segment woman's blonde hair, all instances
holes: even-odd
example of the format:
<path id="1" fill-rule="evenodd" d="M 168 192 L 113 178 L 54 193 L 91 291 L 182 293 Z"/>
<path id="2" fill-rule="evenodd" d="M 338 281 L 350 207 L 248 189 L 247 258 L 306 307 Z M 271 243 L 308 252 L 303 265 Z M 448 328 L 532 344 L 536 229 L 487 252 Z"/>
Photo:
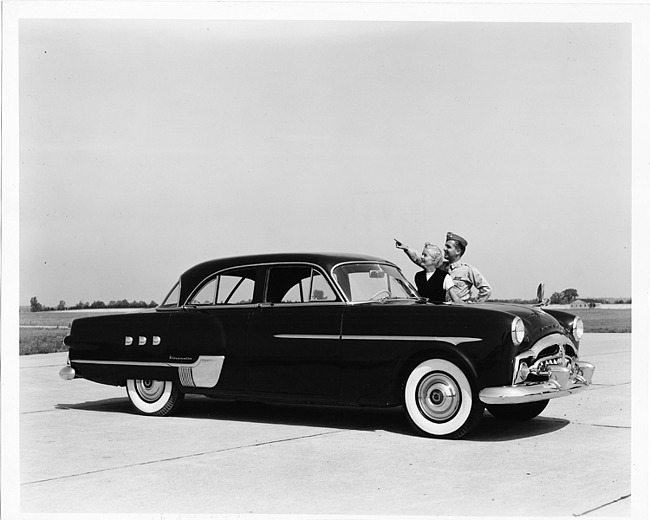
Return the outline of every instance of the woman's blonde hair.
<path id="1" fill-rule="evenodd" d="M 442 252 L 438 246 L 429 242 L 424 243 L 424 248 L 435 261 L 435 267 L 438 268 L 443 264 L 443 256 Z"/>

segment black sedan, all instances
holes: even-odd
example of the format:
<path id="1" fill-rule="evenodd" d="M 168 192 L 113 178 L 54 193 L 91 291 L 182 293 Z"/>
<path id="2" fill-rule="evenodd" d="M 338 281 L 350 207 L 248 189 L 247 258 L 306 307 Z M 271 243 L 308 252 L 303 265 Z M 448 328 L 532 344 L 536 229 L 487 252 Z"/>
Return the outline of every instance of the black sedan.
<path id="1" fill-rule="evenodd" d="M 75 319 L 64 342 L 69 348 L 68 365 L 59 372 L 63 379 L 82 378 L 104 384 L 126 387 L 131 404 L 142 414 L 163 416 L 175 412 L 186 393 L 241 400 L 385 407 L 402 405 L 417 433 L 432 437 L 459 438 L 469 432 L 481 418 L 485 406 L 495 417 L 524 420 L 538 416 L 550 400 L 586 389 L 591 382 L 594 366 L 579 359 L 579 343 L 583 329 L 581 319 L 568 313 L 531 306 L 492 303 L 470 304 L 431 303 L 420 297 L 395 264 L 380 258 L 346 254 L 293 253 L 234 257 L 203 262 L 184 272 L 160 306 L 152 311 Z"/>

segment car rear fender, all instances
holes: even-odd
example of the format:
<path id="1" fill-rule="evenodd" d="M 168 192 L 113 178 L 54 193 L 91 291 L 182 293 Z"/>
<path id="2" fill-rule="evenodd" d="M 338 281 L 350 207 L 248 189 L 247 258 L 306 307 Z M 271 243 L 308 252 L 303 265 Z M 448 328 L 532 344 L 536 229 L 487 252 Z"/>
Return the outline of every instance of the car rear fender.
<path id="1" fill-rule="evenodd" d="M 105 384 L 123 385 L 127 379 L 168 379 L 174 381 L 184 380 L 198 382 L 196 386 L 214 386 L 219 378 L 224 357 L 224 346 L 220 324 L 208 314 L 195 311 L 181 311 L 183 312 L 128 314 L 92 317 L 75 320 L 65 344 L 69 346 L 69 359 L 78 376 Z"/>

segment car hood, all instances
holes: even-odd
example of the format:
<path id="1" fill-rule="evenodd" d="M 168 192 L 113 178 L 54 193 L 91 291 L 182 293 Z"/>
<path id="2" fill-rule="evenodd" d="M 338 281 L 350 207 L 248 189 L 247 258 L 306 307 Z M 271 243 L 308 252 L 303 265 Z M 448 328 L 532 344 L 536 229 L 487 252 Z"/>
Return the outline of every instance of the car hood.
<path id="1" fill-rule="evenodd" d="M 520 349 L 524 350 L 544 336 L 559 333 L 570 337 L 571 323 L 575 316 L 570 314 L 557 311 L 548 312 L 538 306 L 491 302 L 460 305 L 456 304 L 437 304 L 431 303 L 419 304 L 422 313 L 416 313 L 423 317 L 433 310 L 438 316 L 444 316 L 444 320 L 436 322 L 436 327 L 441 327 L 443 323 L 448 324 L 456 330 L 459 326 L 463 328 L 472 327 L 487 330 L 493 325 L 502 330 L 506 326 L 509 332 L 511 320 L 516 316 L 522 319 L 525 325 L 526 335 Z"/>
<path id="2" fill-rule="evenodd" d="M 568 334 L 568 323 L 564 323 L 540 307 L 501 303 L 483 303 L 475 305 L 478 307 L 512 314 L 519 317 L 523 320 L 526 330 L 528 340 L 526 343 L 532 343 L 544 336 L 554 333 Z M 574 316 L 566 315 L 572 318 Z"/>

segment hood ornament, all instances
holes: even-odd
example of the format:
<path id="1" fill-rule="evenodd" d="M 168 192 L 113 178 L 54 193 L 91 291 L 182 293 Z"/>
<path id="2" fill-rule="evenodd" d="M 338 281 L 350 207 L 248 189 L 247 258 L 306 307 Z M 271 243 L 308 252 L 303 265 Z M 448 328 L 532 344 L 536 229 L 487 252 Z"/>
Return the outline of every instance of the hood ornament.
<path id="1" fill-rule="evenodd" d="M 537 301 L 535 305 L 540 307 L 549 305 L 550 299 L 548 298 L 544 298 L 545 283 L 541 283 L 538 285 L 537 292 Z"/>

